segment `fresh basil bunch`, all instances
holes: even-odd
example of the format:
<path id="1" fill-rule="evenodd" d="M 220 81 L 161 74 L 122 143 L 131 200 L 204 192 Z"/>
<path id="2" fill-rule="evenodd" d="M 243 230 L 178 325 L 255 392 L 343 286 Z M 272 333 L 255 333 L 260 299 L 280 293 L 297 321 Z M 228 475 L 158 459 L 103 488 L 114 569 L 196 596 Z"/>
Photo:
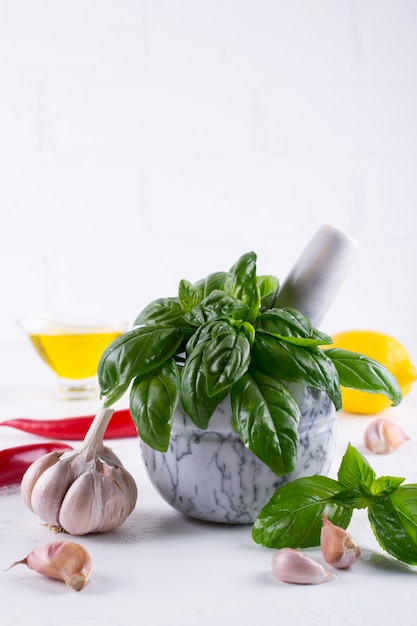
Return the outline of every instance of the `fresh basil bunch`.
<path id="1" fill-rule="evenodd" d="M 388 476 L 377 477 L 367 460 L 353 447 L 349 444 L 341 462 L 336 480 L 320 475 L 299 478 L 279 488 L 260 512 L 252 528 L 252 536 L 255 542 L 264 546 L 277 549 L 286 547 L 299 548 L 319 546 L 323 515 L 327 513 L 332 522 L 346 529 L 350 522 L 354 509 L 368 509 L 368 517 L 372 531 L 381 547 L 398 560 L 411 565 L 417 565 L 417 484 L 404 484 L 404 478 Z"/>
<path id="2" fill-rule="evenodd" d="M 206 429 L 217 406 L 230 393 L 233 428 L 247 447 L 278 476 L 293 471 L 297 458 L 300 409 L 286 383 L 294 382 L 326 392 L 338 411 L 342 408 L 340 386 L 385 394 L 396 406 L 401 400 L 401 391 L 396 380 L 381 364 L 362 355 L 328 347 L 333 342 L 329 336 L 313 327 L 309 319 L 293 308 L 276 308 L 274 304 L 279 288 L 279 280 L 273 276 L 256 276 L 256 253 L 248 252 L 240 257 L 229 271 L 213 273 L 194 284 L 181 279 L 177 297 L 163 298 L 151 302 L 137 317 L 132 329 L 113 341 L 103 354 L 98 367 L 98 379 L 105 407 L 113 404 L 130 388 L 130 411 L 142 440 L 154 449 L 167 451 L 174 414 L 179 401 L 197 428 Z"/>

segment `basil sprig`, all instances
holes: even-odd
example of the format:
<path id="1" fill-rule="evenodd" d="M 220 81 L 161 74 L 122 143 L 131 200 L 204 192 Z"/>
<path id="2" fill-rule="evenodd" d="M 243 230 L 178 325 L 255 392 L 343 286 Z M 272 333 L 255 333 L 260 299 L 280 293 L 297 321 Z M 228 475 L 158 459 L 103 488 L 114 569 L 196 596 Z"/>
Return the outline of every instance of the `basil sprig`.
<path id="1" fill-rule="evenodd" d="M 272 275 L 256 276 L 256 253 L 248 252 L 240 257 L 228 272 L 215 272 L 193 284 L 185 279 L 180 280 L 177 297 L 159 298 L 148 304 L 138 315 L 131 330 L 115 340 L 103 353 L 98 369 L 98 378 L 104 405 L 109 407 L 130 389 L 130 411 L 142 440 L 155 449 L 164 451 L 168 448 L 174 414 L 179 402 L 197 427 L 206 429 L 218 404 L 230 394 L 233 428 L 247 447 L 279 476 L 291 472 L 297 460 L 300 410 L 286 383 L 294 382 L 327 392 L 338 411 L 341 407 L 341 385 L 366 391 L 384 393 L 395 405 L 401 401 L 401 392 L 397 381 L 382 365 L 361 355 L 331 348 L 332 338 L 312 326 L 308 318 L 293 308 L 276 308 L 274 304 L 279 288 L 279 280 Z"/>
<path id="2" fill-rule="evenodd" d="M 345 529 L 348 527 L 354 509 L 367 508 L 370 525 L 376 538 L 383 549 L 398 560 L 411 565 L 417 565 L 417 484 L 403 485 L 404 478 L 387 476 L 377 477 L 367 460 L 353 447 L 349 444 L 341 462 L 336 480 L 320 475 L 299 478 L 279 488 L 260 512 L 252 528 L 252 536 L 255 542 L 264 546 L 277 549 L 286 547 L 299 548 L 319 546 L 323 515 L 327 512 L 329 519 L 335 524 Z"/>

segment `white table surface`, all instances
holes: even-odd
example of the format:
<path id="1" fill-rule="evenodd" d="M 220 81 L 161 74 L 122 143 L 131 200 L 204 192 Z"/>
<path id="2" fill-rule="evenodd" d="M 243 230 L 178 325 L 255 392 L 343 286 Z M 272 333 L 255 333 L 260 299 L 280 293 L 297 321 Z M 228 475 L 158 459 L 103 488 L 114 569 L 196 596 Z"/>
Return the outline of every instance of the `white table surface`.
<path id="1" fill-rule="evenodd" d="M 417 617 L 417 570 L 398 563 L 382 552 L 372 534 L 364 511 L 355 511 L 349 531 L 362 548 L 362 556 L 350 570 L 339 572 L 336 579 L 319 585 L 289 585 L 273 579 L 270 566 L 273 551 L 253 543 L 250 526 L 226 526 L 206 523 L 186 518 L 165 503 L 152 487 L 144 471 L 137 439 L 131 438 L 108 442 L 137 481 L 139 493 L 136 509 L 121 528 L 112 533 L 86 536 L 74 538 L 89 551 L 93 561 L 93 572 L 90 583 L 78 594 L 63 584 L 46 578 L 20 565 L 6 572 L 1 571 L 0 612 L 2 626 L 26 623 L 32 626 L 68 626 L 76 623 L 82 626 L 122 626 L 139 623 L 157 626 L 232 624 L 242 626 L 271 625 L 347 626 L 351 625 L 388 626 L 415 624 Z M 363 434 L 367 424 L 376 417 L 362 417 L 339 414 L 337 448 L 331 475 L 335 476 L 348 441 L 365 454 L 378 475 L 403 476 L 407 482 L 417 482 L 417 398 L 414 389 L 399 408 L 387 410 L 384 415 L 399 422 L 411 439 L 392 455 L 372 455 L 363 447 Z M 13 562 L 26 556 L 31 549 L 56 538 L 23 503 L 17 489 L 3 491 L 0 496 L 0 570 L 4 570 Z M 17 382 L 0 391 L 0 420 L 15 417 L 49 418 L 95 413 L 100 406 L 99 400 L 84 402 L 55 400 L 48 387 L 34 389 Z M 4 448 L 42 440 L 37 437 L 3 427 L 0 432 L 0 446 Z M 313 549 L 308 552 L 320 561 L 320 549 Z M 117 407 L 127 406 L 122 400 Z"/>

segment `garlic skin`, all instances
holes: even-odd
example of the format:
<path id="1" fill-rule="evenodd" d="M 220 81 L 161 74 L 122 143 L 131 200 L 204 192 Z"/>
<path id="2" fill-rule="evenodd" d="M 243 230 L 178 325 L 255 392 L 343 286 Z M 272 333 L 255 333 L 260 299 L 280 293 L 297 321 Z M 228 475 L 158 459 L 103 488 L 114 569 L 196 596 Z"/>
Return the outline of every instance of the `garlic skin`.
<path id="1" fill-rule="evenodd" d="M 388 454 L 393 452 L 401 446 L 404 442 L 409 440 L 409 438 L 401 428 L 392 421 L 385 418 L 378 418 L 369 424 L 365 431 L 364 438 L 364 442 L 367 449 L 376 454 Z"/>
<path id="2" fill-rule="evenodd" d="M 335 575 L 327 570 L 319 563 L 304 553 L 299 550 L 290 548 L 284 548 L 275 552 L 272 558 L 272 571 L 275 576 L 283 582 L 297 584 L 316 584 L 328 581 L 334 579 Z"/>
<path id="3" fill-rule="evenodd" d="M 21 493 L 24 503 L 47 524 L 58 530 L 63 530 L 73 535 L 83 535 L 88 533 L 112 531 L 119 527 L 134 509 L 137 501 L 137 486 L 132 476 L 123 466 L 119 458 L 103 444 L 103 436 L 114 409 L 101 409 L 97 414 L 87 434 L 80 450 L 48 453 L 33 463 L 24 474 L 21 484 Z"/>
<path id="4" fill-rule="evenodd" d="M 92 570 L 92 562 L 89 553 L 78 543 L 71 541 L 57 541 L 39 546 L 30 552 L 27 557 L 12 564 L 9 569 L 18 564 L 25 564 L 31 569 L 47 577 L 65 582 L 67 586 L 76 591 L 80 591 L 89 581 Z"/>
<path id="5" fill-rule="evenodd" d="M 349 567 L 361 556 L 361 549 L 346 531 L 330 522 L 326 514 L 323 518 L 323 523 L 321 531 L 320 541 L 323 557 L 327 563 L 338 569 L 344 569 Z"/>

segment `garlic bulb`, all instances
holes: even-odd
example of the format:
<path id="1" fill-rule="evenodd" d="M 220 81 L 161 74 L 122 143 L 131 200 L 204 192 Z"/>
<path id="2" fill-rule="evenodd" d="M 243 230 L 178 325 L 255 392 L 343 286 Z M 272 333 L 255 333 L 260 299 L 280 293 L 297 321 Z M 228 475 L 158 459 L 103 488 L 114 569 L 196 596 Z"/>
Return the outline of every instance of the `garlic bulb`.
<path id="1" fill-rule="evenodd" d="M 368 449 L 376 454 L 388 454 L 394 451 L 402 445 L 406 441 L 410 439 L 401 428 L 392 421 L 384 418 L 379 418 L 369 424 L 365 431 L 364 440 L 365 445 Z"/>
<path id="2" fill-rule="evenodd" d="M 272 571 L 275 576 L 283 582 L 299 584 L 318 584 L 335 578 L 334 574 L 325 569 L 322 565 L 304 553 L 299 550 L 290 548 L 283 548 L 274 553 L 272 560 Z"/>
<path id="3" fill-rule="evenodd" d="M 65 582 L 69 587 L 76 591 L 80 591 L 88 582 L 92 571 L 92 563 L 91 558 L 87 551 L 79 544 L 71 541 L 57 541 L 39 546 L 30 552 L 27 557 L 12 564 L 8 569 L 20 564 L 25 564 L 31 569 L 50 578 Z"/>
<path id="4" fill-rule="evenodd" d="M 347 568 L 355 562 L 360 557 L 361 551 L 359 547 L 349 534 L 343 529 L 335 525 L 329 521 L 326 514 L 323 518 L 323 525 L 321 531 L 320 543 L 323 556 L 326 562 L 336 568 L 341 569 Z"/>
<path id="5" fill-rule="evenodd" d="M 24 474 L 21 485 L 21 494 L 26 505 L 51 527 L 76 535 L 114 530 L 120 526 L 135 507 L 137 498 L 137 488 L 133 477 L 123 466 L 119 458 L 103 444 L 103 436 L 114 409 L 101 409 L 96 416 L 79 451 L 54 452 L 45 455 L 33 463 Z"/>

